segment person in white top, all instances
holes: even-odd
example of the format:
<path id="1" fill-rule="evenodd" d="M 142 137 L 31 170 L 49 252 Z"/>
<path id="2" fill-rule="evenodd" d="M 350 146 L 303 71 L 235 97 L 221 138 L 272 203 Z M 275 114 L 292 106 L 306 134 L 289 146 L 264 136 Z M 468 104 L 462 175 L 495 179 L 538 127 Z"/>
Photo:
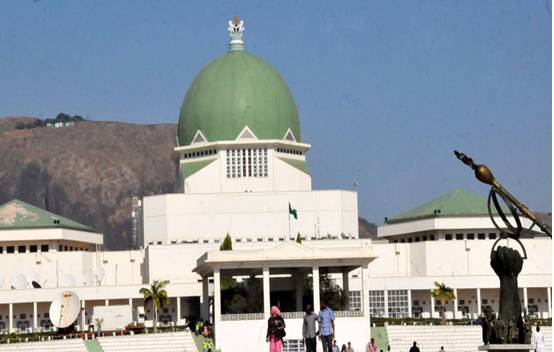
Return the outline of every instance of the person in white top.
<path id="1" fill-rule="evenodd" d="M 538 325 L 536 328 L 536 332 L 533 333 L 531 340 L 532 345 L 533 345 L 536 352 L 544 352 L 544 336 L 542 332 L 540 332 L 540 328 Z"/>

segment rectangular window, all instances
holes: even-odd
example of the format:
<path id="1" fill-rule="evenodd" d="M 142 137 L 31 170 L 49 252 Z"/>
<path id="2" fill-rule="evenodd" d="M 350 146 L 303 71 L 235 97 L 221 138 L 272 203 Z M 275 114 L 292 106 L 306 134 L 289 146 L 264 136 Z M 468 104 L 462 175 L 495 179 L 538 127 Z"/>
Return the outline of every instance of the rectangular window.
<path id="1" fill-rule="evenodd" d="M 469 240 L 473 240 L 475 239 L 475 235 L 472 233 L 468 233 L 467 235 L 467 239 Z"/>
<path id="2" fill-rule="evenodd" d="M 49 245 L 45 244 L 47 245 L 44 244 L 42 246 L 41 244 L 40 250 L 41 248 L 41 252 L 48 252 L 49 250 Z"/>
<path id="3" fill-rule="evenodd" d="M 384 291 L 380 290 L 370 290 L 369 293 L 370 315 L 370 316 L 375 317 L 383 317 L 384 315 Z"/>
<path id="4" fill-rule="evenodd" d="M 30 245 L 29 250 L 30 252 L 34 253 L 38 251 L 38 246 L 36 245 Z"/>
<path id="5" fill-rule="evenodd" d="M 21 245 L 19 246 L 18 247 L 18 253 L 25 253 L 26 251 L 26 246 L 22 245 Z"/>
<path id="6" fill-rule="evenodd" d="M 361 310 L 361 292 L 359 291 L 350 291 L 348 292 L 349 304 L 349 310 Z"/>
<path id="7" fill-rule="evenodd" d="M 4 247 L 0 246 L 0 254 L 4 253 L 3 252 L 3 248 Z"/>
<path id="8" fill-rule="evenodd" d="M 484 233 L 478 233 L 478 239 L 480 240 L 484 240 L 486 236 L 485 235 Z"/>
<path id="9" fill-rule="evenodd" d="M 488 236 L 489 239 L 496 239 L 496 233 L 489 233 Z"/>
<path id="10" fill-rule="evenodd" d="M 267 177 L 267 148 L 250 148 L 248 149 L 230 149 L 226 151 L 227 155 L 226 160 L 226 172 L 227 178 L 254 177 Z"/>
<path id="11" fill-rule="evenodd" d="M 388 290 L 388 305 L 389 317 L 394 318 L 401 318 L 408 317 L 408 290 Z"/>
<path id="12" fill-rule="evenodd" d="M 460 233 L 459 233 L 457 234 L 456 235 L 456 240 L 462 240 L 464 239 L 464 235 Z"/>
<path id="13" fill-rule="evenodd" d="M 14 253 L 15 251 L 15 247 L 13 246 L 7 246 L 6 249 L 7 253 Z"/>
<path id="14" fill-rule="evenodd" d="M 446 234 L 445 236 L 445 240 L 452 240 L 452 234 Z"/>

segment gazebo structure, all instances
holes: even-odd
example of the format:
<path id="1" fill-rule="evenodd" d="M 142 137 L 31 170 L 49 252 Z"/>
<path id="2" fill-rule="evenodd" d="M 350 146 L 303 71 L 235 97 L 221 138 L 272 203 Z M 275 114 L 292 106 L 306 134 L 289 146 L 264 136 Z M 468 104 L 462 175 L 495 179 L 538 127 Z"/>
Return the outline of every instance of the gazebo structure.
<path id="1" fill-rule="evenodd" d="M 215 334 L 216 348 L 222 348 L 227 351 L 250 350 L 259 350 L 265 343 L 267 320 L 270 316 L 270 306 L 275 305 L 280 306 L 287 328 L 286 343 L 293 345 L 302 343 L 302 322 L 304 304 L 313 304 L 317 314 L 322 299 L 320 290 L 329 288 L 329 283 L 335 289 L 342 290 L 342 295 L 348 295 L 348 278 L 351 271 L 361 268 L 362 298 L 361 310 L 349 310 L 345 306 L 335 309 L 336 323 L 336 340 L 342 342 L 351 341 L 355 350 L 361 350 L 370 338 L 369 292 L 368 269 L 370 262 L 377 257 L 373 253 L 370 241 L 333 248 L 320 246 L 316 243 L 305 245 L 291 241 L 261 250 L 208 251 L 197 260 L 197 267 L 193 270 L 202 277 L 203 289 L 202 300 L 202 317 L 206 320 L 213 319 Z M 246 298 L 234 296 L 223 303 L 222 298 L 222 278 L 227 290 L 230 282 L 254 290 Z M 210 313 L 209 281 L 213 274 L 213 317 Z M 243 310 L 239 312 L 230 310 L 230 305 L 239 306 Z M 320 277 L 325 278 L 327 287 L 320 287 Z"/>

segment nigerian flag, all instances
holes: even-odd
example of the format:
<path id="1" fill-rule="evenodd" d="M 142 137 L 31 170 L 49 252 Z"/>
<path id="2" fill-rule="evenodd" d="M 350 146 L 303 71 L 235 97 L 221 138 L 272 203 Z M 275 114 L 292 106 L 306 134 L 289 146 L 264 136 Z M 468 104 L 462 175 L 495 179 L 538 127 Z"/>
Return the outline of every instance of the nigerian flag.
<path id="1" fill-rule="evenodd" d="M 291 215 L 296 219 L 298 218 L 297 211 L 296 209 L 292 208 L 291 204 L 290 203 L 289 201 L 289 216 Z"/>

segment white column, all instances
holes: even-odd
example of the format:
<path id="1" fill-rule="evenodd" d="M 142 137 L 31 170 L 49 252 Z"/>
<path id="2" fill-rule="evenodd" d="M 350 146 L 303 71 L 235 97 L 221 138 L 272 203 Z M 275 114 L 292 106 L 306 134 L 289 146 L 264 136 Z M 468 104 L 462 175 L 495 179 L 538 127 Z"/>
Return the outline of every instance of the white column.
<path id="1" fill-rule="evenodd" d="M 37 317 L 37 302 L 33 302 L 33 332 L 36 332 L 38 330 Z"/>
<path id="2" fill-rule="evenodd" d="M 215 339 L 216 349 L 221 349 L 221 343 L 220 345 L 221 338 L 219 338 L 221 331 L 218 327 L 220 326 L 221 318 L 221 297 L 220 274 L 220 268 L 214 268 L 214 319 Z"/>
<path id="3" fill-rule="evenodd" d="M 269 319 L 270 315 L 270 284 L 269 267 L 264 265 L 263 270 L 263 299 L 264 317 L 266 320 Z"/>
<path id="4" fill-rule="evenodd" d="M 527 287 L 523 287 L 523 309 L 525 314 L 528 314 L 528 292 Z"/>
<path id="5" fill-rule="evenodd" d="M 480 288 L 477 288 L 476 290 L 477 292 L 477 296 L 476 294 L 477 300 L 477 312 L 476 312 L 479 317 L 481 314 L 481 301 L 482 303 L 481 296 L 481 292 Z"/>
<path id="6" fill-rule="evenodd" d="M 430 298 L 431 310 L 431 318 L 435 317 L 434 316 L 435 308 L 435 298 L 433 297 Z"/>
<path id="7" fill-rule="evenodd" d="M 109 306 L 109 299 L 105 299 L 105 306 Z"/>
<path id="8" fill-rule="evenodd" d="M 383 292 L 384 296 L 384 317 L 387 318 L 389 317 L 388 302 L 388 290 L 384 290 Z"/>
<path id="9" fill-rule="evenodd" d="M 134 299 L 130 298 L 128 299 L 128 303 L 131 307 L 132 309 L 133 305 L 133 300 Z"/>
<path id="10" fill-rule="evenodd" d="M 548 317 L 551 318 L 552 318 L 552 289 L 551 287 L 547 287 L 546 290 L 546 298 L 548 301 Z"/>
<path id="11" fill-rule="evenodd" d="M 408 317 L 411 318 L 412 318 L 412 298 L 411 289 L 409 289 L 407 290 L 408 302 Z"/>
<path id="12" fill-rule="evenodd" d="M 315 264 L 312 269 L 313 293 L 313 299 L 314 311 L 319 311 L 320 307 L 320 288 L 319 271 L 319 267 Z"/>
<path id="13" fill-rule="evenodd" d="M 8 316 L 9 314 L 8 325 L 8 331 L 11 333 L 13 330 L 13 303 L 9 303 Z"/>
<path id="14" fill-rule="evenodd" d="M 363 315 L 368 323 L 369 324 L 370 315 L 369 292 L 369 271 L 368 269 L 369 263 L 363 263 L 361 267 L 362 283 L 362 291 L 361 295 L 362 301 L 362 309 Z M 370 331 L 369 326 L 367 330 Z M 344 279 L 344 273 L 343 276 Z"/>
<path id="15" fill-rule="evenodd" d="M 455 298 L 454 297 L 453 304 L 453 310 L 454 310 L 453 314 L 453 318 L 456 319 L 458 318 L 458 292 L 456 288 L 453 289 Z"/>
<path id="16" fill-rule="evenodd" d="M 295 273 L 295 286 L 296 298 L 296 311 L 299 312 L 303 311 L 303 293 L 304 283 L 303 272 L 299 271 Z"/>
<path id="17" fill-rule="evenodd" d="M 177 325 L 181 318 L 181 297 L 176 297 L 176 324 L 174 325 Z"/>
<path id="18" fill-rule="evenodd" d="M 200 298 L 201 298 L 201 318 L 207 321 L 210 321 L 209 302 L 210 298 L 209 297 L 209 277 L 203 275 L 202 280 L 202 294 Z"/>
<path id="19" fill-rule="evenodd" d="M 82 300 L 81 303 L 81 331 L 86 331 L 85 325 L 86 323 L 85 317 L 86 309 L 85 310 L 86 305 L 86 301 L 84 300 Z"/>

